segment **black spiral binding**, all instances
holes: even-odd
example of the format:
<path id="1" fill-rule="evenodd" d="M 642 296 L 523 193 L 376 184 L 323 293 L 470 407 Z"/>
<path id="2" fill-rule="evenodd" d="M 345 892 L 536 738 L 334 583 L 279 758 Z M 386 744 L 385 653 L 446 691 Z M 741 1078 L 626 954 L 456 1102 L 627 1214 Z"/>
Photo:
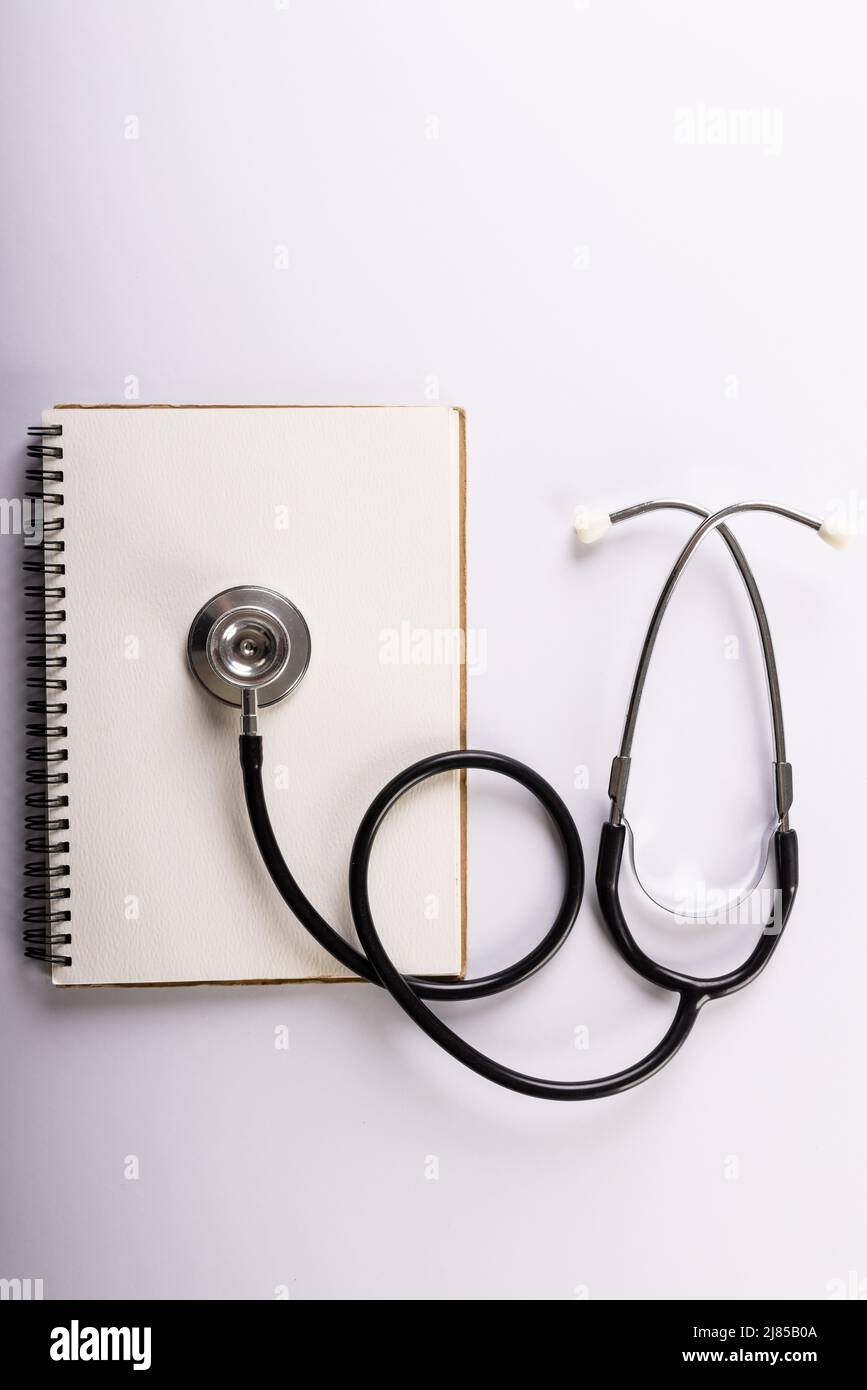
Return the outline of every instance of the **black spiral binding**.
<path id="1" fill-rule="evenodd" d="M 50 442 L 62 436 L 62 425 L 30 427 L 28 434 L 35 442 L 27 446 L 27 489 L 24 497 L 42 510 L 42 544 L 27 549 L 23 567 L 26 574 L 26 686 L 35 696 L 27 699 L 27 714 L 35 719 L 27 724 L 26 773 L 26 855 L 25 871 L 23 929 L 26 957 L 59 965 L 72 965 L 71 956 L 59 949 L 70 944 L 69 865 L 58 857 L 68 854 L 69 842 L 63 836 L 69 829 L 66 760 L 68 751 L 54 742 L 66 738 L 65 713 L 66 665 L 63 603 L 66 597 L 63 528 L 63 495 L 56 487 L 63 482 L 61 445 Z"/>

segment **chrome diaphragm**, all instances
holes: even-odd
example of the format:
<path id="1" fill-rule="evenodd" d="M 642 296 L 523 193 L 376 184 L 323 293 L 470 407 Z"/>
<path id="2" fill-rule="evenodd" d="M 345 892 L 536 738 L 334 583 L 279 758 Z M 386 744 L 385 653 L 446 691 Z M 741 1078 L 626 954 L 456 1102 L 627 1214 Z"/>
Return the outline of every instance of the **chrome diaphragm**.
<path id="1" fill-rule="evenodd" d="M 245 584 L 225 590 L 211 598 L 199 611 L 190 627 L 187 644 L 188 659 L 192 672 L 209 692 L 226 703 L 241 707 L 244 691 L 255 691 L 259 705 L 267 706 L 280 700 L 298 685 L 308 667 L 311 650 L 310 632 L 302 614 L 288 599 L 272 590 Z"/>

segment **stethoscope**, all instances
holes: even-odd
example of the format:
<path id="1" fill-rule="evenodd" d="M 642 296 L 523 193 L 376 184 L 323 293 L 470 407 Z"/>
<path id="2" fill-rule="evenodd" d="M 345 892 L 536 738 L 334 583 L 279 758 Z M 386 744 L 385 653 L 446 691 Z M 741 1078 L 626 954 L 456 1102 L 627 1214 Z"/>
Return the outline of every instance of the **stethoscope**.
<path id="1" fill-rule="evenodd" d="M 762 972 L 776 949 L 792 910 L 798 886 L 798 839 L 788 820 L 792 801 L 792 770 L 787 758 L 778 671 L 766 612 L 753 573 L 740 546 L 724 522 L 743 512 L 771 512 L 812 529 L 836 549 L 848 538 L 813 516 L 767 502 L 737 502 L 712 514 L 682 500 L 649 501 L 608 515 L 576 511 L 575 528 L 579 540 L 589 545 L 619 523 L 654 511 L 677 508 L 702 519 L 681 550 L 663 586 L 647 629 L 629 700 L 620 747 L 613 760 L 609 785 L 610 815 L 602 827 L 596 874 L 598 903 L 610 937 L 623 959 L 638 975 L 679 997 L 675 1015 L 666 1033 L 649 1053 L 625 1069 L 595 1080 L 563 1081 L 533 1077 L 492 1059 L 469 1044 L 432 1011 L 427 1003 L 485 998 L 510 988 L 539 971 L 561 947 L 578 916 L 584 889 L 584 860 L 580 837 L 568 808 L 552 786 L 530 767 L 504 754 L 458 749 L 426 757 L 399 772 L 375 797 L 357 829 L 349 861 L 349 894 L 352 917 L 362 951 L 352 946 L 321 916 L 295 880 L 281 852 L 268 815 L 262 780 L 263 743 L 258 731 L 259 708 L 272 705 L 295 689 L 308 668 L 311 651 L 310 630 L 296 605 L 270 589 L 249 585 L 225 590 L 207 602 L 191 624 L 187 647 L 191 670 L 211 694 L 241 709 L 240 758 L 247 809 L 255 842 L 277 890 L 294 915 L 320 945 L 357 976 L 386 988 L 415 1023 L 452 1057 L 493 1082 L 524 1094 L 556 1100 L 594 1099 L 616 1094 L 652 1077 L 674 1056 L 690 1033 L 704 1004 L 742 990 Z M 676 586 L 701 541 L 718 530 L 743 580 L 757 625 L 769 693 L 773 741 L 776 812 L 773 845 L 777 882 L 773 908 L 756 946 L 739 967 L 714 977 L 691 976 L 664 966 L 647 955 L 636 942 L 621 905 L 619 884 L 627 832 L 625 805 L 635 731 L 646 678 L 660 628 Z M 483 977 L 451 981 L 401 975 L 384 946 L 371 913 L 368 886 L 371 852 L 384 819 L 406 792 L 442 772 L 477 769 L 499 773 L 522 785 L 539 800 L 556 832 L 565 863 L 565 888 L 554 922 L 536 946 L 512 965 Z"/>

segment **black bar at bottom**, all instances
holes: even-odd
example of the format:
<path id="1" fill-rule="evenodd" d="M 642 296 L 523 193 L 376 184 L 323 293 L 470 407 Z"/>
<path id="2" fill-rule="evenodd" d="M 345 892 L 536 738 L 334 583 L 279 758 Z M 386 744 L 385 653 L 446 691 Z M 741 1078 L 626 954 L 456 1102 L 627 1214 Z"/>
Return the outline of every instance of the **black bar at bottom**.
<path id="1" fill-rule="evenodd" d="M 330 1373 L 343 1357 L 350 1368 L 377 1346 L 382 1351 L 413 1339 L 405 1310 L 390 1334 L 381 1313 L 367 1308 L 355 1334 L 347 1325 L 347 1303 L 223 1301 L 199 1302 L 16 1301 L 7 1298 L 0 1307 L 4 1363 L 19 1366 L 23 1372 L 99 1375 L 100 1370 L 157 1377 L 187 1371 L 219 1373 L 220 1377 L 270 1366 L 289 1373 L 298 1356 L 324 1356 Z M 774 1369 L 806 1365 L 826 1372 L 856 1363 L 863 1334 L 863 1304 L 845 1296 L 836 1302 L 712 1301 L 678 1302 L 586 1301 L 579 1298 L 547 1314 L 547 1323 L 580 1340 L 572 1344 L 581 1362 L 575 1369 L 663 1371 L 739 1364 Z M 440 1320 L 432 1338 L 430 1321 L 421 1329 L 430 1354 L 442 1359 L 442 1376 L 455 1344 L 447 1323 Z M 474 1301 L 472 1321 L 454 1329 L 454 1337 L 484 1338 L 489 1303 Z M 530 1324 L 514 1333 L 518 1343 L 534 1333 Z M 512 1339 L 498 1334 L 496 1343 L 504 1346 Z M 336 1321 L 342 1335 L 333 1337 Z"/>

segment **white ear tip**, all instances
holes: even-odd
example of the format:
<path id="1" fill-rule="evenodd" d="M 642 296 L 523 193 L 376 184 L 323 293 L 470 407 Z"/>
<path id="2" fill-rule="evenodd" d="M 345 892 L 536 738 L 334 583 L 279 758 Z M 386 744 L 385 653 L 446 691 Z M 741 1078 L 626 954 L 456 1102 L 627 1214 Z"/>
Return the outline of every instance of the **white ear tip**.
<path id="1" fill-rule="evenodd" d="M 583 544 L 590 544 L 601 538 L 612 526 L 611 516 L 605 513 L 589 511 L 586 507 L 578 506 L 575 511 L 573 524 L 576 535 Z"/>
<path id="2" fill-rule="evenodd" d="M 851 538 L 850 533 L 825 520 L 821 525 L 818 532 L 819 537 L 833 548 L 837 550 L 843 550 L 849 545 Z"/>

